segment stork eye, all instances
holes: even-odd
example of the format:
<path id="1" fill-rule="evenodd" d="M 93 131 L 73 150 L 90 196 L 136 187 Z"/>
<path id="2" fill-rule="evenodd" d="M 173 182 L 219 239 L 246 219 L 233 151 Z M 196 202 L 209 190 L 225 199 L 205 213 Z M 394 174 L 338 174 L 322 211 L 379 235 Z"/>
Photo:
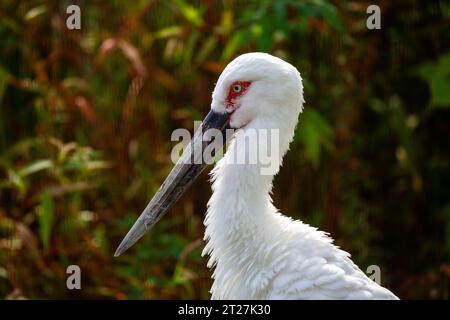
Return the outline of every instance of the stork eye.
<path id="1" fill-rule="evenodd" d="M 233 92 L 238 93 L 240 93 L 241 92 L 243 88 L 242 89 L 242 85 L 238 84 L 234 84 L 232 88 Z"/>

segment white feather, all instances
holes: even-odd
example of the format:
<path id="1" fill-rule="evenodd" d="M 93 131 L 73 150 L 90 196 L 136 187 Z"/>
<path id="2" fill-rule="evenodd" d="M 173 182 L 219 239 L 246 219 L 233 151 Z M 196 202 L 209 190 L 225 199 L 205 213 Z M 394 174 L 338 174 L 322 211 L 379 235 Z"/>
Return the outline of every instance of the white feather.
<path id="1" fill-rule="evenodd" d="M 240 106 L 233 116 L 231 125 L 238 128 L 244 126 L 243 130 L 236 135 L 223 158 L 217 164 L 211 173 L 213 194 L 208 204 L 208 210 L 204 223 L 206 227 L 205 234 L 206 245 L 202 254 L 209 255 L 208 267 L 213 268 L 212 299 L 398 299 L 388 290 L 383 288 L 367 277 L 350 259 L 349 254 L 339 249 L 326 234 L 308 225 L 281 215 L 273 205 L 271 197 L 273 175 L 261 175 L 259 164 L 235 164 L 233 160 L 236 154 L 249 151 L 242 142 L 251 129 L 267 129 L 276 128 L 280 130 L 280 163 L 293 138 L 295 127 L 304 102 L 302 82 L 299 72 L 291 65 L 271 55 L 259 53 L 251 53 L 239 57 L 230 63 L 219 78 L 213 94 L 212 109 L 223 112 L 228 88 L 233 81 L 252 81 L 251 86 L 240 102 Z"/>

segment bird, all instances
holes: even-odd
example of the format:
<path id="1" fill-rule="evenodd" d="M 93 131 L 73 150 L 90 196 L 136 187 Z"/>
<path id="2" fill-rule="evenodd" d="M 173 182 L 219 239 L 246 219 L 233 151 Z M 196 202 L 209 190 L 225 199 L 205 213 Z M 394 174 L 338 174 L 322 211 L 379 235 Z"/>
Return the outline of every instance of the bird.
<path id="1" fill-rule="evenodd" d="M 271 197 L 273 179 L 280 169 L 283 157 L 289 148 L 304 104 L 302 77 L 296 67 L 282 59 L 267 53 L 252 52 L 239 55 L 227 65 L 219 77 L 212 94 L 211 109 L 173 169 L 116 250 L 115 256 L 119 256 L 141 238 L 155 223 L 161 219 L 205 168 L 215 154 L 204 160 L 200 152 L 209 146 L 224 147 L 226 151 L 211 171 L 212 195 L 207 204 L 207 211 L 204 221 L 205 231 L 204 235 L 205 245 L 201 255 L 208 256 L 207 266 L 212 269 L 213 284 L 210 290 L 212 299 L 290 300 L 299 299 L 375 299 L 398 300 L 397 296 L 368 277 L 350 258 L 350 254 L 336 246 L 329 234 L 305 223 L 282 214 L 274 205 Z M 266 163 L 246 161 L 237 163 L 236 158 L 242 155 L 250 157 L 255 149 L 247 143 L 253 132 L 272 130 L 277 131 L 276 150 L 269 157 L 273 168 L 263 171 Z M 212 129 L 221 134 L 234 129 L 232 136 L 221 139 L 204 139 L 205 134 Z M 269 134 L 257 137 L 263 144 L 267 142 Z"/>

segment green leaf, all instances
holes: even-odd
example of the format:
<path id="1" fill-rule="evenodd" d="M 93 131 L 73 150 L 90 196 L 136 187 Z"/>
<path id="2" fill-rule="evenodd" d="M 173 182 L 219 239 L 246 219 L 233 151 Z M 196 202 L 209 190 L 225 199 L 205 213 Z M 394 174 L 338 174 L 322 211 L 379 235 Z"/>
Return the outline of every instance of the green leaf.
<path id="1" fill-rule="evenodd" d="M 50 168 L 54 165 L 53 164 L 51 160 L 39 160 L 37 161 L 32 163 L 19 171 L 18 174 L 19 176 L 24 177 L 37 172 L 43 170 Z"/>
<path id="2" fill-rule="evenodd" d="M 180 35 L 182 31 L 182 29 L 180 26 L 176 25 L 174 26 L 170 26 L 157 31 L 153 34 L 154 38 L 157 39 L 161 39 L 173 37 Z"/>
<path id="3" fill-rule="evenodd" d="M 0 266 L 0 278 L 7 279 L 8 279 L 8 273 L 6 269 Z"/>
<path id="4" fill-rule="evenodd" d="M 246 33 L 242 31 L 238 31 L 240 32 L 236 32 L 233 36 L 228 42 L 223 52 L 222 57 L 222 61 L 226 61 L 230 60 L 237 50 L 239 50 L 245 42 L 247 37 L 246 38 Z"/>
<path id="5" fill-rule="evenodd" d="M 86 169 L 89 170 L 96 170 L 107 169 L 111 167 L 111 163 L 106 161 L 98 160 L 91 160 L 93 161 L 88 161 L 86 164 Z"/>
<path id="6" fill-rule="evenodd" d="M 428 62 L 423 64 L 417 68 L 417 74 L 421 77 L 426 81 L 427 81 L 430 88 L 431 98 L 430 104 L 435 107 L 446 108 L 450 108 L 450 53 L 446 53 L 439 58 L 436 62 Z"/>
<path id="7" fill-rule="evenodd" d="M 324 3 L 322 7 L 321 8 L 321 13 L 325 21 L 336 30 L 340 32 L 342 32 L 344 28 L 341 20 L 336 9 L 333 5 Z"/>
<path id="8" fill-rule="evenodd" d="M 31 20 L 41 15 L 47 11 L 46 5 L 42 5 L 35 7 L 30 10 L 25 14 L 24 19 L 25 20 Z"/>
<path id="9" fill-rule="evenodd" d="M 185 1 L 179 0 L 176 3 L 179 9 L 186 20 L 191 23 L 195 26 L 199 26 L 203 24 L 202 12 L 199 9 L 188 4 Z"/>
<path id="10" fill-rule="evenodd" d="M 335 6 L 324 1 L 320 0 L 309 2 L 301 2 L 295 3 L 295 7 L 296 6 L 300 15 L 300 20 L 302 24 L 299 25 L 299 29 L 304 32 L 308 27 L 307 23 L 308 17 L 314 17 L 322 19 L 329 25 L 338 32 L 342 32 L 344 30 L 344 26 L 341 19 Z"/>
<path id="11" fill-rule="evenodd" d="M 20 194 L 24 194 L 26 189 L 26 185 L 24 180 L 22 179 L 20 175 L 11 169 L 8 169 L 8 181 L 12 186 L 16 187 Z"/>
<path id="12" fill-rule="evenodd" d="M 306 154 L 309 159 L 316 168 L 320 161 L 320 156 L 323 149 L 330 151 L 334 148 L 332 142 L 334 135 L 333 129 L 327 121 L 316 111 L 312 109 L 306 109 L 300 117 L 299 125 L 297 130 L 296 139 L 304 145 Z"/>
<path id="13" fill-rule="evenodd" d="M 262 25 L 261 26 L 262 28 L 260 36 L 257 39 L 258 50 L 262 52 L 269 52 L 272 45 L 272 43 L 273 35 L 274 31 L 272 23 L 273 22 L 268 19 L 262 21 Z"/>
<path id="14" fill-rule="evenodd" d="M 44 250 L 48 250 L 50 239 L 51 231 L 53 223 L 54 215 L 54 206 L 53 199 L 51 195 L 48 191 L 41 192 L 40 201 L 40 205 L 38 209 L 39 235 L 43 244 Z"/>
<path id="15" fill-rule="evenodd" d="M 216 47 L 217 46 L 217 42 L 215 37 L 213 36 L 209 36 L 206 41 L 204 41 L 200 49 L 197 54 L 195 59 L 196 63 L 200 63 L 206 60 L 211 54 Z"/>

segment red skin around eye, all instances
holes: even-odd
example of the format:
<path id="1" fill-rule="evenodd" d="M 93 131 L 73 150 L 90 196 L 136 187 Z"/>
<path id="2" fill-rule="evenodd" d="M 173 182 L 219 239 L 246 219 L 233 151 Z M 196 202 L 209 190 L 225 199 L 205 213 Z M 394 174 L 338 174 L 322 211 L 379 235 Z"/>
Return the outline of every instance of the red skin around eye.
<path id="1" fill-rule="evenodd" d="M 229 90 L 226 101 L 227 105 L 227 109 L 231 109 L 234 110 L 235 108 L 234 104 L 236 99 L 237 98 L 245 93 L 248 89 L 251 83 L 252 82 L 246 81 L 235 81 L 230 85 Z M 234 92 L 232 88 L 236 85 L 241 85 L 243 89 L 239 92 Z"/>

